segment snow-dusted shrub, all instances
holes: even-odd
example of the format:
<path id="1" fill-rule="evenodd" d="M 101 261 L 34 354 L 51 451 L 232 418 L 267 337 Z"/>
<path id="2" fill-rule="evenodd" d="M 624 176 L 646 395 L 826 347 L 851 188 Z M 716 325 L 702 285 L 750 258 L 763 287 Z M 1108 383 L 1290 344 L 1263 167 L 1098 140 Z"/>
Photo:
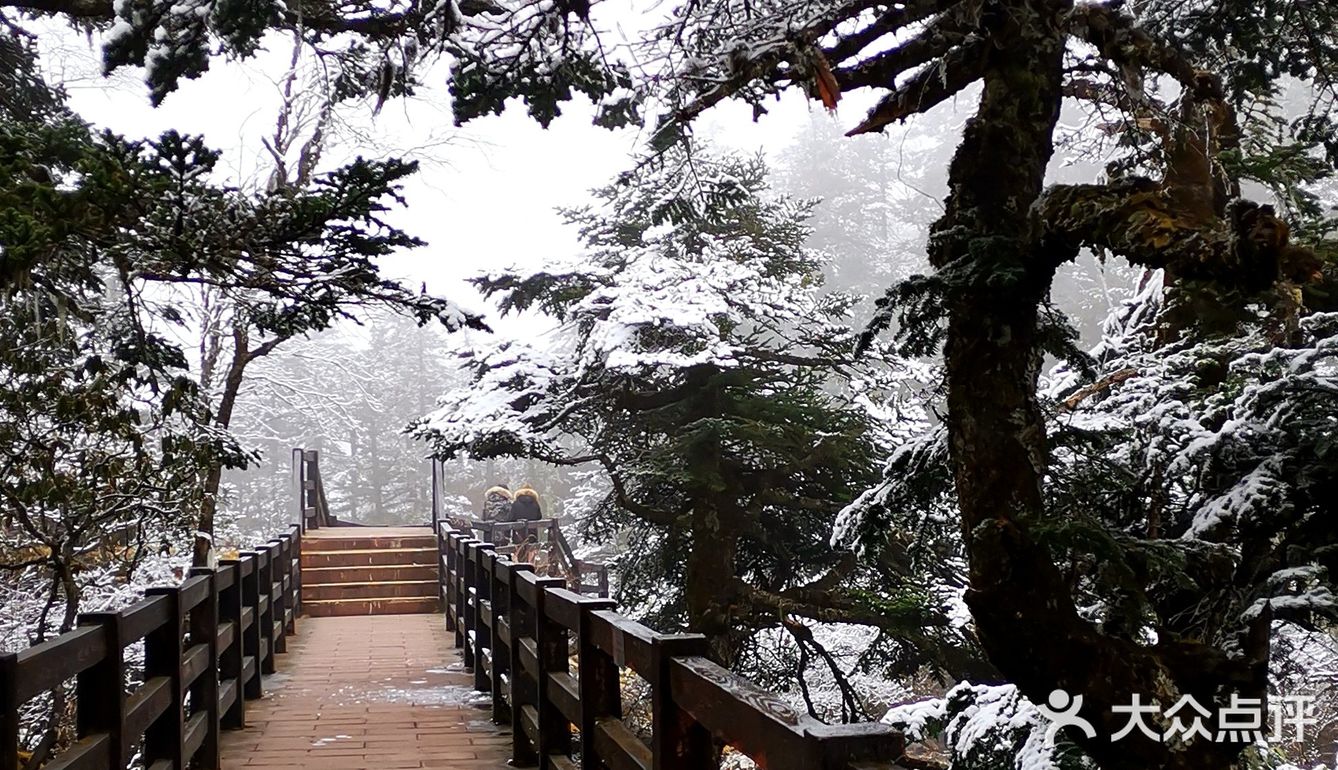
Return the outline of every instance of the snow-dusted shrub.
<path id="1" fill-rule="evenodd" d="M 1095 770 L 1095 766 L 1061 736 L 1056 738 L 1053 746 L 1047 747 L 1045 738 L 1050 722 L 1012 685 L 979 685 L 964 682 L 953 688 L 943 697 L 894 706 L 883 716 L 882 721 L 904 731 L 908 741 L 939 740 L 949 749 L 952 770 Z"/>

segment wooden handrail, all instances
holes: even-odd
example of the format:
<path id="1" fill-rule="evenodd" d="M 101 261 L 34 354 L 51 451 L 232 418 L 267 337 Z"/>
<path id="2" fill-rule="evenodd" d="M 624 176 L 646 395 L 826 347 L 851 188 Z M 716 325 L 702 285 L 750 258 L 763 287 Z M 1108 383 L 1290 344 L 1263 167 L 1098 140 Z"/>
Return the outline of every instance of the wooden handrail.
<path id="1" fill-rule="evenodd" d="M 441 521 L 436 529 L 445 621 L 479 690 L 491 693 L 494 719 L 512 724 L 513 765 L 574 770 L 572 727 L 581 735 L 580 768 L 592 770 L 605 767 L 638 770 L 694 770 L 716 767 L 716 746 L 730 746 L 769 770 L 894 770 L 905 749 L 900 732 L 879 723 L 828 725 L 798 711 L 778 697 L 709 660 L 705 636 L 694 634 L 661 634 L 618 613 L 612 600 L 585 596 L 566 589 L 562 580 L 535 575 L 532 565 L 515 562 L 494 545 Z M 619 672 L 628 668 L 649 682 L 651 694 L 651 741 L 646 744 L 623 722 Z M 570 671 L 570 643 L 577 649 L 577 671 Z"/>
<path id="2" fill-rule="evenodd" d="M 293 448 L 291 461 L 294 469 L 295 491 L 298 503 L 298 523 L 304 531 L 339 525 L 338 521 L 330 512 L 328 500 L 326 496 L 320 471 L 318 451 Z"/>
<path id="3" fill-rule="evenodd" d="M 245 726 L 245 701 L 262 695 L 261 674 L 274 671 L 275 655 L 284 651 L 300 610 L 301 527 L 296 527 L 237 559 L 223 560 L 217 569 L 194 568 L 180 586 L 150 589 L 144 599 L 118 611 L 80 614 L 76 629 L 19 652 L 0 655 L 0 770 L 19 770 L 19 714 L 24 703 L 75 678 L 76 741 L 52 759 L 35 755 L 23 768 L 126 768 L 142 740 L 144 766 L 150 770 L 182 770 L 189 766 L 221 769 L 219 729 Z M 145 654 L 142 684 L 127 694 L 125 649 L 143 639 Z"/>
<path id="4" fill-rule="evenodd" d="M 609 595 L 609 577 L 607 564 L 578 559 L 562 530 L 558 518 L 508 522 L 474 519 L 468 520 L 466 528 L 469 532 L 477 533 L 483 541 L 494 543 L 496 552 L 513 556 L 516 542 L 522 542 L 533 534 L 537 543 L 541 533 L 547 534 L 547 543 L 554 547 L 562 573 L 571 578 L 569 588 L 580 594 L 604 597 Z M 434 526 L 440 526 L 445 522 L 436 522 Z"/>

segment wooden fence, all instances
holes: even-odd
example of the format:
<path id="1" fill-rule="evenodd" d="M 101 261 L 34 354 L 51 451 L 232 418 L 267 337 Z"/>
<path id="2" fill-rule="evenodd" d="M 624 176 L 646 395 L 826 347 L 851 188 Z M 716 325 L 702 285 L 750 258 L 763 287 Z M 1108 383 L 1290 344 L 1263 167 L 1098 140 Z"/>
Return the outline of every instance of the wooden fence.
<path id="1" fill-rule="evenodd" d="M 798 712 L 778 697 L 708 660 L 706 637 L 693 634 L 660 634 L 615 612 L 612 600 L 583 596 L 565 589 L 563 579 L 535 576 L 532 566 L 497 553 L 494 546 L 442 522 L 436 524 L 446 621 L 479 690 L 491 693 L 493 719 L 512 725 L 514 764 L 549 770 L 698 770 L 716 767 L 717 746 L 730 746 L 769 770 L 893 770 L 905 747 L 902 735 L 878 723 L 828 725 Z M 623 720 L 621 673 L 628 668 L 649 683 L 651 741 L 642 741 Z M 573 732 L 573 726 L 580 736 L 578 760 Z M 575 643 L 575 671 L 570 649 Z"/>
<path id="2" fill-rule="evenodd" d="M 325 527 L 348 525 L 342 523 L 331 513 L 323 485 L 320 469 L 318 451 L 293 448 L 291 452 L 291 464 L 294 486 L 294 494 L 298 508 L 296 520 L 302 523 L 303 531 Z"/>
<path id="3" fill-rule="evenodd" d="M 49 770 L 107 770 L 127 767 L 137 754 L 148 770 L 181 770 L 188 767 L 220 768 L 219 730 L 245 726 L 245 700 L 262 697 L 262 675 L 275 672 L 275 654 L 284 652 L 300 608 L 300 526 L 213 569 L 193 568 L 187 580 L 177 587 L 150 589 L 143 600 L 119 611 L 81 614 L 75 630 L 23 651 L 0 655 L 0 770 L 19 770 L 19 713 L 26 702 L 75 680 L 76 741 L 53 758 L 34 756 L 21 767 Z M 126 648 L 144 640 L 144 661 L 139 684 L 127 693 L 131 673 L 126 658 Z"/>
<path id="4" fill-rule="evenodd" d="M 557 557 L 554 566 L 562 575 L 570 576 L 571 580 L 567 587 L 579 594 L 607 597 L 610 589 L 609 576 L 607 565 L 578 558 L 564 534 L 558 519 L 545 519 L 510 522 L 500 522 L 484 520 L 470 520 L 466 529 L 471 533 L 478 533 L 480 541 L 495 544 L 495 551 L 500 555 L 513 556 L 517 544 L 530 540 L 550 547 Z M 556 573 L 548 577 L 558 577 Z"/>

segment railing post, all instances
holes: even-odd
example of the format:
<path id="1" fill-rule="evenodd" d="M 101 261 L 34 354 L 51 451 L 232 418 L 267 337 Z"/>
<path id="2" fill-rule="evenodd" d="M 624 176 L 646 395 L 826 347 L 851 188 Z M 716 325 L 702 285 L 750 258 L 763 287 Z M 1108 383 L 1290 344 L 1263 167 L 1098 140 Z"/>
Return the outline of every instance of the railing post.
<path id="1" fill-rule="evenodd" d="M 319 450 L 307 450 L 305 454 L 308 464 L 309 486 L 311 490 L 315 506 L 317 526 L 323 527 L 332 525 L 334 520 L 330 513 L 327 499 L 324 492 L 319 462 Z"/>
<path id="2" fill-rule="evenodd" d="M 220 570 L 230 571 L 232 580 L 228 581 L 228 587 L 218 592 L 218 608 L 220 623 L 231 622 L 233 631 L 229 646 L 219 652 L 219 680 L 233 681 L 235 695 L 229 707 L 219 715 L 222 728 L 239 729 L 245 726 L 244 684 L 243 678 L 245 646 L 242 622 L 243 598 L 243 579 L 241 573 L 241 561 L 237 559 L 220 560 Z"/>
<path id="3" fill-rule="evenodd" d="M 302 581 L 301 560 L 303 532 L 300 527 L 295 527 L 291 533 L 292 543 L 289 568 L 291 577 L 288 600 L 288 606 L 292 608 L 292 620 L 289 624 L 288 633 L 295 634 L 297 630 L 297 618 L 302 613 L 301 594 Z"/>
<path id="4" fill-rule="evenodd" d="M 246 658 L 250 657 L 252 665 L 251 676 L 241 683 L 239 698 L 257 699 L 263 696 L 261 661 L 264 656 L 262 649 L 263 639 L 261 626 L 259 581 L 260 575 L 259 555 L 253 551 L 243 552 L 240 567 L 243 622 L 246 628 L 239 627 L 239 633 L 242 641 L 243 661 L 243 674 L 245 678 Z M 245 624 L 248 614 L 250 622 Z"/>
<path id="5" fill-rule="evenodd" d="M 168 620 L 145 637 L 144 677 L 146 681 L 155 677 L 167 677 L 171 680 L 170 690 L 172 701 L 163 714 L 148 727 L 144 735 L 144 765 L 148 767 L 161 760 L 167 760 L 175 770 L 183 770 L 186 762 L 184 751 L 185 726 L 183 674 L 182 670 L 184 650 L 183 629 L 186 618 L 181 607 L 179 587 L 166 588 L 150 588 L 144 593 L 150 597 L 159 597 L 168 603 Z"/>
<path id="6" fill-rule="evenodd" d="M 19 770 L 18 762 L 19 740 L 19 705 L 17 695 L 17 653 L 2 653 L 0 657 L 0 770 Z"/>
<path id="7" fill-rule="evenodd" d="M 595 747 L 596 724 L 601 719 L 620 719 L 622 715 L 619 668 L 613 658 L 594 644 L 592 629 L 596 612 L 614 610 L 615 602 L 607 599 L 592 599 L 581 603 L 578 633 L 578 682 L 581 716 L 580 732 L 582 741 L 581 762 L 582 770 L 602 770 L 603 766 Z"/>
<path id="8" fill-rule="evenodd" d="M 652 642 L 652 667 L 649 679 L 652 696 L 652 747 L 653 770 L 695 770 L 699 768 L 716 767 L 716 760 L 710 732 L 675 704 L 669 684 L 670 664 L 673 657 L 708 657 L 709 647 L 706 637 L 698 634 L 679 634 L 675 635 L 657 635 Z"/>
<path id="9" fill-rule="evenodd" d="M 455 569 L 453 576 L 455 583 L 456 609 L 456 646 L 463 649 L 463 663 L 467 671 L 472 667 L 472 651 L 467 634 L 470 626 L 470 606 L 468 586 L 469 568 L 467 557 L 468 545 L 477 541 L 471 537 L 456 538 L 454 551 Z"/>
<path id="10" fill-rule="evenodd" d="M 537 695 L 540 770 L 552 770 L 552 756 L 568 757 L 572 752 L 571 727 L 567 719 L 552 701 L 549 673 L 565 673 L 569 672 L 568 632 L 565 627 L 549 618 L 545 606 L 548 589 L 565 587 L 565 580 L 558 578 L 541 578 L 536 581 L 537 589 L 535 608 L 535 637 L 538 662 Z"/>
<path id="11" fill-rule="evenodd" d="M 271 581 L 270 592 L 270 615 L 273 622 L 266 627 L 271 630 L 272 640 L 270 655 L 271 667 L 277 666 L 276 654 L 286 653 L 286 620 L 285 615 L 286 597 L 284 584 L 285 568 L 285 540 L 275 538 L 270 541 L 270 565 L 269 569 Z"/>
<path id="12" fill-rule="evenodd" d="M 517 587 L 523 573 L 533 573 L 533 566 L 526 563 L 514 563 L 508 573 L 508 621 L 511 640 L 510 655 L 510 667 L 511 673 L 509 694 L 512 713 L 512 764 L 516 766 L 531 766 L 537 763 L 537 747 L 531 744 L 525 731 L 523 709 L 525 705 L 537 706 L 537 694 L 522 661 L 522 639 L 534 635 L 534 609 L 520 596 Z"/>
<path id="13" fill-rule="evenodd" d="M 493 630 L 495 626 L 496 615 L 492 600 L 492 574 L 496 557 L 493 544 L 485 543 L 477 547 L 476 581 L 477 627 L 475 638 L 476 644 L 475 690 L 482 692 L 491 692 L 492 678 L 492 671 L 496 666 Z M 488 619 L 484 622 L 482 608 L 485 603 L 489 606 Z M 485 654 L 490 664 L 487 671 L 481 663 L 485 658 Z"/>
<path id="14" fill-rule="evenodd" d="M 475 664 L 474 657 L 475 646 L 472 633 L 475 623 L 474 618 L 476 611 L 473 588 L 474 574 L 473 565 L 469 557 L 472 545 L 478 541 L 470 539 L 461 541 L 461 580 L 460 585 L 462 610 L 461 617 L 463 645 L 462 661 L 465 671 L 472 673 Z"/>
<path id="15" fill-rule="evenodd" d="M 489 584 L 486 578 L 484 554 L 494 550 L 493 543 L 474 543 L 469 546 L 468 560 L 469 582 L 473 590 L 469 629 L 472 633 L 473 645 L 469 657 L 472 662 L 475 690 L 484 691 L 491 685 L 481 664 L 485 650 L 490 649 L 490 636 L 488 626 L 482 622 L 482 604 L 488 597 Z"/>
<path id="16" fill-rule="evenodd" d="M 250 552 L 256 557 L 256 566 L 255 570 L 257 595 L 256 618 L 261 639 L 260 653 L 256 663 L 260 674 L 272 674 L 276 671 L 274 658 L 275 650 L 274 630 L 272 564 L 272 550 L 268 547 L 262 547 Z"/>
<path id="17" fill-rule="evenodd" d="M 431 467 L 431 509 L 432 525 L 435 532 L 441 518 L 441 499 L 442 473 L 441 460 L 434 457 L 430 459 Z"/>
<path id="18" fill-rule="evenodd" d="M 439 597 L 442 602 L 446 630 L 454 633 L 456 626 L 453 612 L 454 608 L 454 593 L 452 589 L 452 561 L 448 531 L 445 523 L 437 521 L 433 525 L 433 529 L 437 550 L 438 590 Z"/>
<path id="19" fill-rule="evenodd" d="M 219 738 L 220 729 L 219 690 L 219 662 L 218 629 L 219 625 L 217 580 L 216 569 L 197 567 L 190 570 L 190 577 L 204 576 L 209 583 L 205 599 L 189 612 L 189 630 L 192 644 L 203 643 L 207 646 L 208 663 L 205 670 L 190 687 L 191 716 L 206 712 L 205 737 L 195 755 L 193 766 L 215 770 L 222 767 Z"/>
<path id="20" fill-rule="evenodd" d="M 78 619 L 79 626 L 99 626 L 103 633 L 106 653 L 100 661 L 76 676 L 76 731 L 79 739 L 97 733 L 108 733 L 112 768 L 126 768 L 131 744 L 127 744 L 124 728 L 126 712 L 125 675 L 123 634 L 123 616 L 116 612 L 82 613 Z"/>
<path id="21" fill-rule="evenodd" d="M 274 586 L 277 590 L 274 599 L 274 652 L 288 652 L 288 589 L 293 583 L 293 539 L 286 535 L 271 541 L 278 550 L 278 568 L 274 570 Z"/>
<path id="22" fill-rule="evenodd" d="M 510 669 L 511 647 L 515 644 L 509 619 L 510 607 L 510 574 L 515 565 L 511 560 L 495 556 L 491 574 L 490 591 L 492 598 L 492 671 L 491 682 L 493 721 L 503 725 L 512 721 L 512 711 L 507 700 L 506 683 Z M 507 629 L 506 642 L 499 630 L 504 624 Z"/>
<path id="23" fill-rule="evenodd" d="M 300 448 L 292 448 L 290 455 L 290 461 L 292 485 L 296 508 L 296 519 L 295 524 L 301 532 L 306 530 L 306 507 L 304 451 Z"/>

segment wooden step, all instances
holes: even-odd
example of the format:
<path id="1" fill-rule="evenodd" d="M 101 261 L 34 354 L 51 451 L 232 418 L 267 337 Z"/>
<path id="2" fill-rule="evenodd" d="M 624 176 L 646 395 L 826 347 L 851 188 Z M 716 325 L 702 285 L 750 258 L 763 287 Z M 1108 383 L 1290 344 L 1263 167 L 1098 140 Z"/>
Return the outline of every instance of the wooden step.
<path id="1" fill-rule="evenodd" d="M 311 552 L 304 549 L 301 558 L 301 564 L 304 569 L 311 567 L 346 567 L 376 565 L 433 565 L 437 563 L 438 555 L 435 548 L 401 548 L 367 549 L 354 549 Z"/>
<path id="2" fill-rule="evenodd" d="M 410 536 L 348 536 L 309 538 L 303 540 L 302 549 L 304 553 L 314 553 L 332 551 L 393 549 L 437 549 L 436 539 L 428 532 L 422 535 Z"/>
<path id="3" fill-rule="evenodd" d="M 441 611 L 440 602 L 437 598 L 415 597 L 374 597 L 369 598 L 303 601 L 303 608 L 307 615 L 315 617 L 363 615 L 436 613 Z"/>
<path id="4" fill-rule="evenodd" d="M 301 575 L 304 587 L 333 583 L 366 583 L 437 580 L 437 570 L 435 566 L 419 565 L 415 566 L 403 565 L 364 565 L 360 566 L 313 567 L 303 566 Z"/>
<path id="5" fill-rule="evenodd" d="M 438 596 L 439 583 L 435 580 L 308 584 L 302 587 L 302 597 L 304 601 L 311 601 L 389 597 L 417 597 L 434 598 Z"/>

